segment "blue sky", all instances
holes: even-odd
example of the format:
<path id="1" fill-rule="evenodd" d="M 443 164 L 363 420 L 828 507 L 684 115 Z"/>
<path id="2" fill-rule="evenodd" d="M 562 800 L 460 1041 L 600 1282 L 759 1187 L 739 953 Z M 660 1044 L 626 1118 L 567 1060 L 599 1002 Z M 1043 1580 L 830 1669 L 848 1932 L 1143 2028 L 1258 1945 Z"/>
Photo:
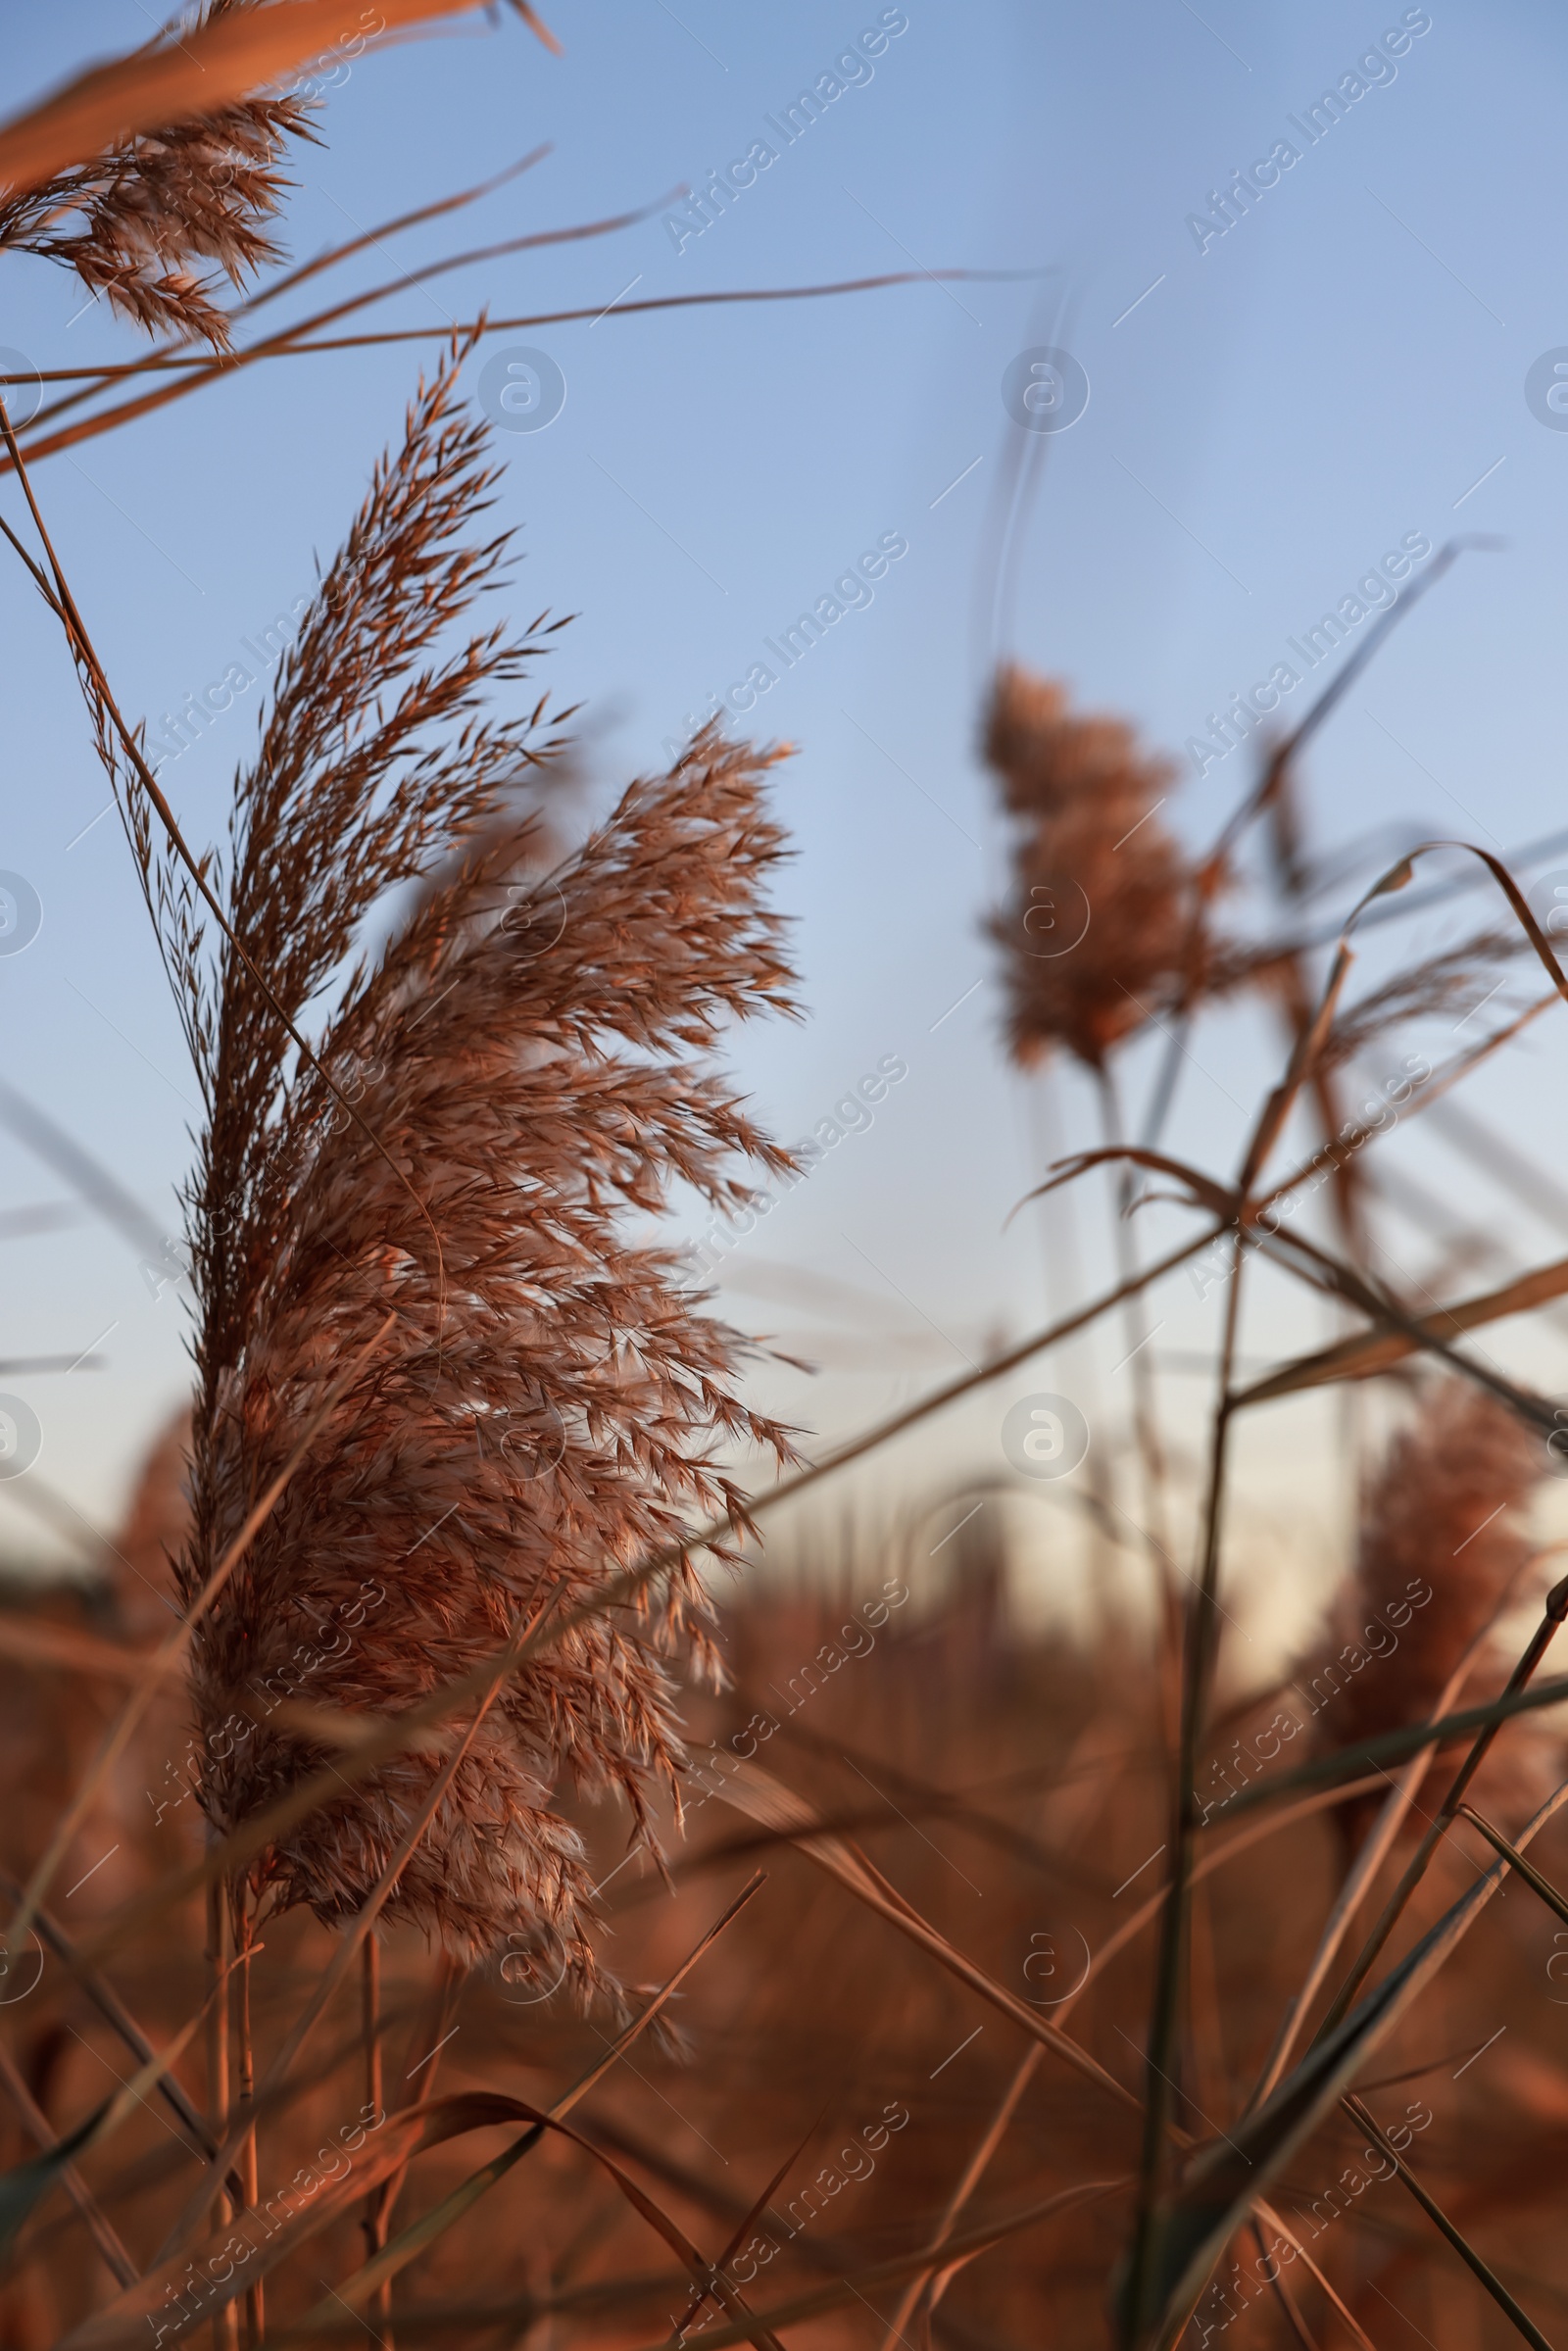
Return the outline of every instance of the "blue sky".
<path id="1" fill-rule="evenodd" d="M 555 59 L 508 14 L 363 58 L 329 100 L 283 230 L 298 258 L 552 145 L 548 159 L 481 203 L 351 265 L 354 288 L 468 247 L 652 205 L 744 154 L 862 30 L 905 18 L 860 77 L 699 237 L 672 235 L 662 211 L 614 235 L 472 267 L 394 297 L 368 322 L 437 330 L 464 318 L 957 266 L 1033 274 L 810 301 L 606 317 L 495 337 L 468 367 L 516 345 L 545 350 L 567 392 L 547 431 L 503 434 L 502 518 L 520 530 L 519 605 L 578 613 L 549 664 L 559 698 L 586 702 L 593 795 L 602 804 L 880 537 L 908 549 L 745 722 L 799 747 L 777 789 L 799 855 L 786 876 L 810 1019 L 739 1037 L 735 1058 L 764 1112 L 793 1137 L 890 1053 L 909 1072 L 736 1258 L 736 1318 L 837 1335 L 820 1378 L 767 1372 L 760 1393 L 827 1437 L 845 1434 L 1049 1310 L 1038 1218 L 1004 1219 L 1041 1168 L 1048 1136 L 1094 1141 L 1093 1102 L 1070 1074 L 1043 1094 L 1005 1071 L 982 918 L 1004 876 L 1005 841 L 973 749 L 979 693 L 998 653 L 1016 654 L 1173 754 L 1406 535 L 1495 534 L 1506 547 L 1466 557 L 1412 615 L 1317 741 L 1305 769 L 1316 847 L 1396 823 L 1511 847 L 1565 825 L 1559 684 L 1568 441 L 1526 406 L 1526 371 L 1568 337 L 1555 220 L 1566 49 L 1559 17 L 1522 0 L 1406 10 L 1343 0 L 1292 12 L 1242 0 L 1099 0 L 1074 7 L 920 0 L 889 12 L 825 0 L 762 12 L 720 0 L 554 1 Z M 327 557 L 434 341 L 265 364 L 38 467 L 37 489 L 122 701 L 150 719 L 219 675 Z M 43 902 L 38 939 L 0 965 L 6 1072 L 168 1221 L 196 1100 L 128 859 L 106 797 L 59 636 L 15 566 L 6 593 L 4 856 Z M 107 1369 L 12 1383 L 45 1428 L 39 1475 L 100 1524 L 183 1381 L 181 1313 L 114 1236 L 86 1225 L 7 1248 L 7 1354 L 101 1346 Z M 1176 1146 L 1226 1169 L 1277 1051 L 1265 1019 L 1243 1009 L 1200 1031 L 1170 1134 Z M 0 341 L 40 367 L 133 355 L 131 332 L 83 305 L 74 276 L 12 258 Z M 146 33 L 134 0 L 85 0 L 12 27 L 12 104 Z M 1549 1020 L 1477 1100 L 1541 1159 L 1561 1155 L 1561 1039 Z M 1060 1361 L 990 1395 L 887 1473 L 901 1494 L 958 1472 L 1001 1473 L 998 1426 L 1016 1397 L 1073 1372 Z M 1007 365 L 1033 345 L 1066 347 L 1089 377 L 1089 407 L 1068 433 L 1021 436 L 1001 397 Z M 253 690 L 166 777 L 189 832 L 216 834 L 259 707 Z M 1295 1478 L 1328 1530 L 1314 1460 L 1331 1423 L 1309 1412 L 1256 1424 L 1258 1492 Z M 1424 1136 L 1393 1145 L 1539 1256 L 1562 1246 Z M 1211 837 L 1251 780 L 1242 749 L 1174 787 L 1167 817 L 1195 843 Z M 1221 236 L 1195 234 L 1188 218 L 1285 139 L 1300 156 Z M 1396 61 L 1313 146 L 1289 122 L 1419 18 Z M 1040 463 L 1000 597 L 997 527 L 1020 451 Z M 55 1179 L 0 1137 L 0 1205 L 55 1197 Z M 1083 1389 L 1106 1446 L 1124 1444 L 1109 1343 Z M 1211 1344 L 1213 1306 L 1174 1292 L 1163 1349 Z M 1312 1342 L 1319 1310 L 1279 1291 L 1271 1343 Z M 1101 1194 L 1078 1206 L 1086 1278 L 1108 1262 Z M 45 1535 L 0 1492 L 0 1538 L 33 1549 Z M 1196 1410 L 1198 1382 L 1178 1368 L 1167 1381 L 1178 1425 Z M 1152 1064 L 1137 1047 L 1126 1071 L 1135 1098 Z"/>

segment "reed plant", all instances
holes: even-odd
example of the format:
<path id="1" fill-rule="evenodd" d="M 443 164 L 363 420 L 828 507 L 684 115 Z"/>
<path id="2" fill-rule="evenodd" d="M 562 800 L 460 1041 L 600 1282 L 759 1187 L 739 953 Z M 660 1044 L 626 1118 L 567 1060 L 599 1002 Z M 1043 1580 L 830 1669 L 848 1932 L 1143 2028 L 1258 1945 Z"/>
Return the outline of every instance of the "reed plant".
<path id="1" fill-rule="evenodd" d="M 1473 1336 L 1568 1296 L 1568 1259 L 1441 1298 L 1392 1272 L 1371 1241 L 1381 1118 L 1346 1110 L 1354 1056 L 1519 965 L 1535 993 L 1400 1098 L 1418 1120 L 1568 994 L 1568 979 L 1506 864 L 1473 853 L 1495 918 L 1351 993 L 1360 943 L 1413 878 L 1412 850 L 1311 937 L 1301 754 L 1343 680 L 1266 756 L 1237 816 L 1201 855 L 1162 813 L 1172 776 L 1119 719 L 1074 715 L 1063 685 L 1006 665 L 981 721 L 1014 859 L 989 927 L 1019 1069 L 1070 1055 L 1100 1095 L 1100 1140 L 1037 1176 L 1042 1189 L 1110 1180 L 1111 1285 L 838 1447 L 817 1452 L 752 1400 L 755 1343 L 723 1322 L 671 1236 L 683 1200 L 735 1209 L 791 1163 L 741 1099 L 723 1056 L 735 1022 L 799 1011 L 785 927 L 768 895 L 788 844 L 768 799 L 779 752 L 706 730 L 578 838 L 564 800 L 567 719 L 539 689 L 559 621 L 517 610 L 515 551 L 491 521 L 496 459 L 462 394 L 467 328 L 420 379 L 282 661 L 220 848 L 192 850 L 52 540 L 39 466 L 70 438 L 199 386 L 205 358 L 126 401 L 105 371 L 5 441 L 15 579 L 57 618 L 169 976 L 203 1103 L 184 1199 L 193 1389 L 88 1579 L 8 1585 L 1 1609 L 0 2346 L 526 2345 L 1115 2345 L 1552 2342 L 1568 2338 L 1568 2252 L 1555 2229 L 1568 2097 L 1556 2008 L 1568 2000 L 1561 1566 L 1540 1504 L 1561 1455 L 1562 1412 Z M 70 266 L 170 352 L 227 348 L 247 306 L 350 255 L 286 272 L 270 227 L 307 109 L 275 89 L 288 14 L 217 0 L 112 74 L 82 83 L 0 135 L 0 243 Z M 1153 1286 L 1200 1261 L 1219 1324 L 1200 1475 L 1180 1480 L 1158 1382 L 1141 1377 L 1131 1422 L 1141 1484 L 1063 1491 L 1148 1571 L 1065 1629 L 1022 1622 L 1005 1489 L 984 1478 L 932 1545 L 930 1503 L 831 1529 L 808 1496 L 1115 1313 L 1141 1351 Z M 1238 1432 L 1258 1407 L 1323 1392 L 1387 1399 L 1340 1431 L 1358 1474 L 1355 1525 L 1324 1621 L 1260 1683 L 1233 1636 L 1249 1566 L 1232 1497 Z M 1233 1172 L 1196 1164 L 1164 1141 L 1186 1039 L 1247 996 L 1281 1019 L 1285 1047 Z M 1250 1364 L 1265 1273 L 1334 1308 L 1331 1344 Z M 35 1118 L 27 1131 L 97 1210 L 137 1229 L 114 1177 Z M 1259 841 L 1272 856 L 1270 919 L 1251 937 L 1219 911 Z M 1172 1250 L 1132 1245 L 1155 1184 L 1188 1219 Z M 199 264 L 267 287 L 224 311 Z"/>

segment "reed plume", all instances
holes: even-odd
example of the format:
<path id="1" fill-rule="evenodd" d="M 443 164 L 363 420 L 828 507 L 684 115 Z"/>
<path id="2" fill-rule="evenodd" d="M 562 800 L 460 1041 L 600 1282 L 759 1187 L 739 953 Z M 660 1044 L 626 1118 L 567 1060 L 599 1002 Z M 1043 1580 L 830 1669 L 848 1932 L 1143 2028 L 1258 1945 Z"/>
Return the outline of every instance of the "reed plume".
<path id="1" fill-rule="evenodd" d="M 1541 1474 L 1542 1459 L 1527 1430 L 1503 1404 L 1459 1378 L 1446 1378 L 1424 1388 L 1414 1423 L 1394 1438 L 1363 1494 L 1355 1562 L 1323 1644 L 1294 1675 L 1317 1700 L 1320 1738 L 1333 1746 L 1368 1739 L 1429 1715 L 1465 1652 L 1518 1586 L 1534 1549 L 1520 1519 Z M 1379 1800 L 1373 1795 L 1344 1809 L 1348 1834 L 1362 1828 Z M 1500 1686 L 1500 1672 L 1483 1656 L 1472 1698 Z M 1516 1766 L 1530 1744 L 1516 1733 L 1504 1751 Z"/>
<path id="2" fill-rule="evenodd" d="M 150 334 L 204 340 L 219 351 L 229 348 L 228 320 L 214 300 L 218 281 L 198 275 L 194 265 L 213 261 L 235 288 L 282 254 L 265 225 L 276 213 L 288 184 L 277 168 L 288 138 L 311 138 L 309 101 L 299 96 L 252 97 L 164 130 L 130 137 L 88 164 L 73 168 L 35 188 L 0 201 L 0 248 L 28 252 L 74 269 L 83 285 Z M 254 4 L 256 0 L 207 0 L 195 21 L 201 25 Z M 171 25 L 148 46 L 177 37 Z"/>
<path id="3" fill-rule="evenodd" d="M 1179 848 L 1153 814 L 1175 772 L 1168 762 L 1140 754 L 1132 730 L 1114 718 L 1070 716 L 1065 688 L 1009 663 L 998 672 L 985 726 L 984 754 L 1000 783 L 1003 806 L 1017 821 L 1010 903 L 991 916 L 987 931 L 1004 951 L 1008 1049 L 1019 1063 L 1031 1066 L 1060 1045 L 1097 1071 L 1111 1049 L 1161 1005 L 1189 990 L 1204 953 L 1202 923 L 1196 919 L 1195 880 Z"/>
<path id="4" fill-rule="evenodd" d="M 542 699 L 518 719 L 486 716 L 480 705 L 547 650 L 545 616 L 518 638 L 496 625 L 436 646 L 506 574 L 509 538 L 472 535 L 493 487 L 484 428 L 455 407 L 458 354 L 418 395 L 280 669 L 257 757 L 238 779 L 230 848 L 219 870 L 234 939 L 212 963 L 194 902 L 131 822 L 208 1106 L 188 1206 L 198 1321 L 190 1537 L 178 1573 L 188 1602 L 347 1363 L 372 1348 L 199 1634 L 193 1663 L 205 1810 L 222 1832 L 252 1816 L 331 1756 L 292 1708 L 394 1714 L 484 1661 L 551 1599 L 564 1615 L 686 1533 L 693 1513 L 743 1513 L 716 1453 L 727 1443 L 788 1450 L 784 1433 L 735 1399 L 743 1341 L 706 1315 L 651 1225 L 676 1185 L 732 1205 L 788 1159 L 751 1122 L 712 1060 L 721 1027 L 765 1007 L 790 1010 L 792 976 L 760 890 L 783 846 L 762 800 L 771 761 L 705 733 L 667 775 L 636 781 L 578 851 L 541 876 L 526 787 L 552 754 Z M 579 1838 L 551 1801 L 559 1780 L 626 1801 L 634 1841 L 655 1849 L 650 1786 L 678 1787 L 684 1760 L 673 1705 L 675 1662 L 713 1671 L 705 1590 L 685 1559 L 625 1603 L 586 1620 L 514 1677 L 481 1721 L 387 1909 L 470 1960 L 511 1941 L 522 1964 L 601 1982 L 587 1937 L 592 1879 Z M 408 1753 L 281 1838 L 252 1867 L 251 1894 L 334 1922 L 361 1906 L 433 1786 L 440 1758 Z M 399 884 L 412 894 L 379 953 L 352 960 L 360 926 Z M 301 1068 L 285 1024 L 324 998 L 315 1067 Z"/>

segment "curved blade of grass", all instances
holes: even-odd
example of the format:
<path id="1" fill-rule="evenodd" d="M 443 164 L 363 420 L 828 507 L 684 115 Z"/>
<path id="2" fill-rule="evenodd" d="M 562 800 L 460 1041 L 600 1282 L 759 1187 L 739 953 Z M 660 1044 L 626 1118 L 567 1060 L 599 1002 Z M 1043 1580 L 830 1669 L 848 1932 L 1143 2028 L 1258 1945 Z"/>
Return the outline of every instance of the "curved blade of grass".
<path id="1" fill-rule="evenodd" d="M 107 2109 L 107 2103 L 47 2150 L 0 2176 L 0 2266 L 7 2261 L 19 2231 L 34 2208 L 72 2167 L 74 2156 L 90 2143 Z M 0 2059 L 10 2064 L 0 2051 Z M 135 2278 L 133 2267 L 128 2276 Z"/>
<path id="2" fill-rule="evenodd" d="M 42 2156 L 0 2178 L 0 2253 L 10 2240 L 4 2233 L 6 2216 L 13 2215 L 11 2234 L 57 2179 L 66 2183 L 91 2227 L 109 2265 L 125 2287 L 132 2284 L 139 2276 L 106 2219 L 98 2212 L 89 2192 L 74 2175 L 74 2156 L 108 2140 L 129 2117 L 145 2104 L 145 2093 L 161 2082 L 202 2025 L 220 1985 L 162 2052 L 153 2051 L 138 2072 L 67 2139 L 49 2147 Z M 0 2048 L 0 2070 L 31 2129 L 49 2130 L 47 2119 L 37 2110 L 8 2052 Z"/>
<path id="3" fill-rule="evenodd" d="M 1151 2351 L 1171 2351 L 1223 2247 L 1273 2179 L 1322 2121 L 1361 2066 L 1441 1969 L 1505 1878 L 1508 1865 L 1499 1860 L 1444 1914 L 1389 1976 L 1310 2050 L 1262 2106 L 1237 2125 L 1233 2135 L 1200 2150 L 1175 2192 L 1156 2213 L 1146 2273 L 1147 2298 L 1130 2338 Z M 1568 1800 L 1565 1781 L 1520 1832 L 1527 1843 Z"/>
<path id="4" fill-rule="evenodd" d="M 820 299 L 906 284 L 1012 280 L 1038 275 L 1037 271 L 958 269 L 887 271 L 865 277 L 798 286 L 739 289 L 658 296 L 605 305 L 601 302 L 518 318 L 497 318 L 483 313 L 475 318 L 437 328 L 414 327 L 297 339 L 309 330 L 304 324 L 226 355 L 220 366 L 204 359 L 150 358 L 129 368 L 91 370 L 98 379 L 83 392 L 55 404 L 48 414 L 58 414 L 80 398 L 91 397 L 121 373 L 175 371 L 175 381 L 37 439 L 35 428 L 25 444 L 24 456 L 35 463 L 129 422 L 253 361 L 284 359 L 313 354 L 457 337 L 475 342 L 491 334 L 612 317 L 620 319 L 644 313 L 733 304 Z M 59 380 L 65 370 L 28 370 L 17 381 Z M 10 458 L 0 459 L 0 474 L 13 469 Z"/>
<path id="5" fill-rule="evenodd" d="M 609 2175 L 633 2208 L 662 2235 L 697 2278 L 734 2308 L 740 2302 L 727 2280 L 712 2278 L 704 2260 L 672 2220 L 603 2151 L 568 2125 L 516 2098 L 491 2092 L 460 2092 L 381 2122 L 376 2147 L 359 2166 L 345 2148 L 344 2173 L 311 2187 L 292 2188 L 223 2225 L 201 2249 L 193 2265 L 177 2254 L 62 2338 L 57 2351 L 112 2351 L 142 2340 L 138 2331 L 153 2311 L 165 2309 L 169 2291 L 194 2269 L 211 2283 L 200 2316 L 211 2317 L 359 2203 L 367 2191 L 417 2154 L 471 2131 L 516 2122 L 559 2132 L 590 2156 Z M 288 2217 L 256 2242 L 255 2229 L 267 2229 L 266 2214 L 294 2195 L 318 2199 Z M 754 2319 L 740 2328 L 762 2351 L 781 2349 Z M 227 2259 L 228 2276 L 217 2278 L 216 2265 Z"/>
<path id="6" fill-rule="evenodd" d="M 466 267 L 528 251 L 612 234 L 648 220 L 671 202 L 673 192 L 631 211 L 559 230 L 532 232 L 481 249 L 444 257 L 377 286 L 356 294 L 241 348 L 217 355 L 152 355 L 120 375 L 106 374 L 54 402 L 30 419 L 23 453 L 28 462 L 38 462 L 68 447 L 154 412 L 253 361 L 291 356 L 296 349 L 320 347 L 304 341 L 338 321 L 413 286 Z M 40 426 L 90 400 L 132 371 L 170 378 L 113 408 L 54 432 L 41 433 Z"/>
<path id="7" fill-rule="evenodd" d="M 376 2292 L 466 2214 L 539 2142 L 547 2126 L 559 2124 L 616 2063 L 669 2000 L 700 1960 L 766 1882 L 762 1873 L 757 1873 L 706 1933 L 641 2014 L 619 2034 L 607 2053 L 531 2129 L 434 2206 L 430 2212 L 399 2232 L 373 2259 L 335 2289 L 331 2299 L 353 2311 L 368 2306 Z M 321 2303 L 312 2315 L 324 2323 L 330 2316 L 330 2303 Z"/>

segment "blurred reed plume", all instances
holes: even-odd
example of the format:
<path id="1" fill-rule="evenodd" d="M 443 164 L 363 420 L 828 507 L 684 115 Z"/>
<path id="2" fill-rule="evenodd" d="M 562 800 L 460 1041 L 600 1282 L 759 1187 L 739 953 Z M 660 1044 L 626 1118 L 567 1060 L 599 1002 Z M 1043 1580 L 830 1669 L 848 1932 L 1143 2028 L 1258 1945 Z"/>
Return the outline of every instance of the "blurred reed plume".
<path id="1" fill-rule="evenodd" d="M 74 269 L 84 286 L 147 333 L 229 348 L 229 321 L 214 301 L 215 281 L 196 275 L 194 265 L 214 261 L 234 287 L 282 255 L 268 229 L 288 186 L 278 167 L 289 139 L 312 138 L 309 102 L 297 96 L 257 96 L 160 131 L 128 138 L 90 163 L 63 171 L 43 184 L 0 200 L 0 248 L 32 253 Z M 202 26 L 255 6 L 258 0 L 204 0 L 192 23 Z M 147 46 L 178 38 L 173 25 Z"/>
<path id="2" fill-rule="evenodd" d="M 1066 689 L 1010 663 L 998 672 L 985 724 L 984 749 L 1008 813 L 1016 820 L 1011 900 L 987 924 L 1003 951 L 1008 1050 L 1027 1066 L 1060 1046 L 1097 1071 L 1114 1047 L 1179 995 L 1190 994 L 1206 953 L 1194 874 L 1155 812 L 1169 793 L 1174 766 L 1140 753 L 1132 730 L 1117 718 L 1070 716 Z"/>
<path id="3" fill-rule="evenodd" d="M 1312 1694 L 1319 1739 L 1327 1745 L 1356 1744 L 1431 1715 L 1455 1670 L 1504 1606 L 1516 1596 L 1536 1553 L 1524 1514 L 1545 1467 L 1545 1455 L 1510 1410 L 1492 1396 L 1452 1377 L 1428 1381 L 1417 1391 L 1411 1424 L 1395 1435 L 1368 1481 L 1362 1502 L 1354 1560 L 1335 1607 L 1327 1644 L 1293 1670 L 1293 1679 Z M 1379 1805 L 1371 1793 L 1343 1807 L 1340 1817 L 1352 1850 Z M 1526 1791 L 1519 1770 L 1531 1745 L 1518 1735 L 1503 1752 L 1515 1800 Z M 1473 1680 L 1478 1690 L 1494 1691 L 1502 1678 L 1484 1643 Z"/>

